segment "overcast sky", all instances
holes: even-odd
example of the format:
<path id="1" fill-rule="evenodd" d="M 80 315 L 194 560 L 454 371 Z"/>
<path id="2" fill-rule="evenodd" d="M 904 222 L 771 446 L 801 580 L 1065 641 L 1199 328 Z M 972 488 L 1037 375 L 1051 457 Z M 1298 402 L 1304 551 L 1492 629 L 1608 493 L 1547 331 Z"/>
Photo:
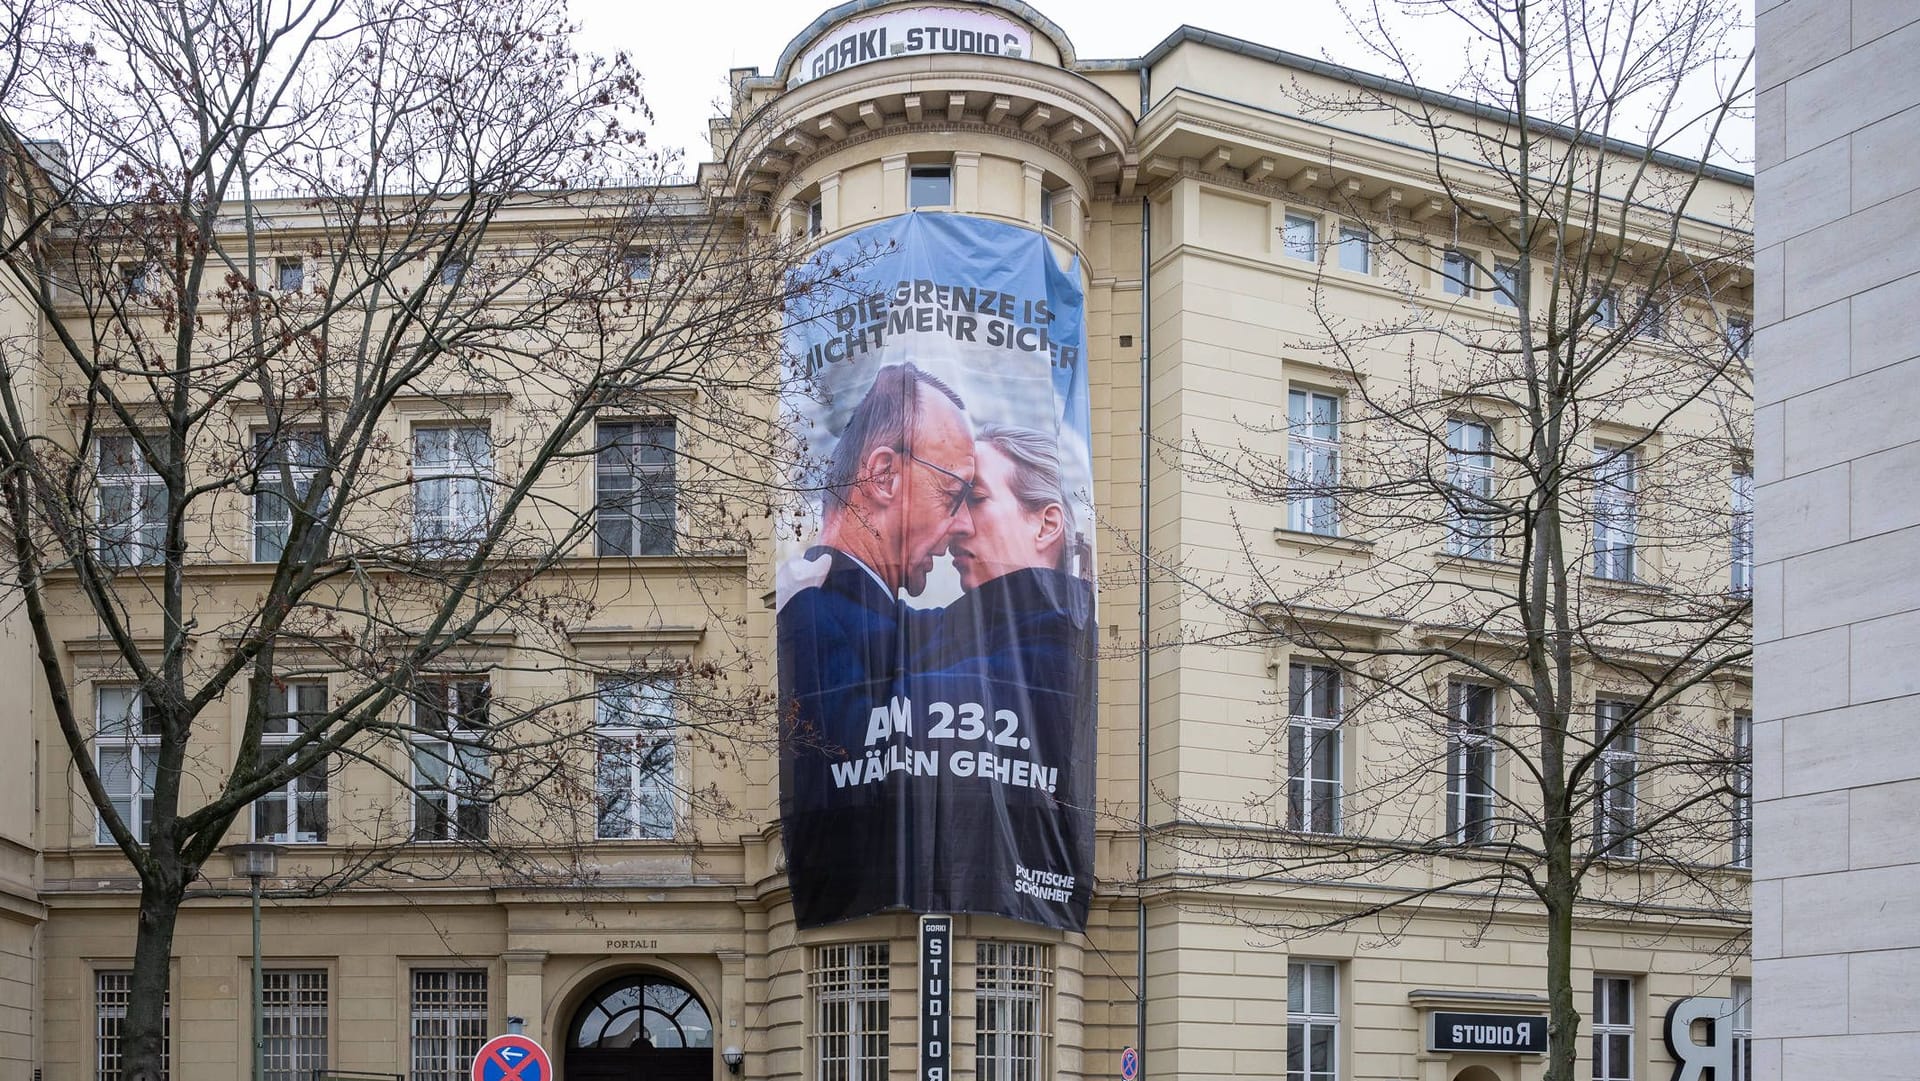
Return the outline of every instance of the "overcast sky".
<path id="1" fill-rule="evenodd" d="M 581 44 L 590 52 L 629 51 L 645 80 L 644 90 L 655 117 L 653 145 L 680 148 L 695 162 L 708 159 L 707 122 L 726 93 L 726 72 L 733 67 L 756 67 L 769 75 L 786 44 L 832 4 L 806 0 L 571 0 L 570 9 L 582 26 Z M 1140 57 L 1184 23 L 1296 53 L 1385 73 L 1380 61 L 1356 41 L 1332 0 L 1034 0 L 1033 6 L 1063 29 L 1082 60 Z M 1465 65 L 1464 40 L 1442 17 L 1400 22 L 1420 64 L 1420 84 L 1447 90 Z M 1715 156 L 1722 163 L 1749 170 L 1750 123 L 1722 135 L 1737 150 L 1733 158 Z"/>

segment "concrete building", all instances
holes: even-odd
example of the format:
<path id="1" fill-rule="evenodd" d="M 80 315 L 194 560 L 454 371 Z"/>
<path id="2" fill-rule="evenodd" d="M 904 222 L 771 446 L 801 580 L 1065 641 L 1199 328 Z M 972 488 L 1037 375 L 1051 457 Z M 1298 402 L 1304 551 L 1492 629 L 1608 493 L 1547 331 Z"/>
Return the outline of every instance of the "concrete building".
<path id="1" fill-rule="evenodd" d="M 1919 455 L 1905 417 L 1920 391 L 1920 338 L 1910 314 L 1920 286 L 1911 246 L 1920 186 L 1909 160 L 1920 127 L 1920 81 L 1898 57 L 1920 39 L 1920 11 L 1898 0 L 1861 0 L 1846 6 L 1763 0 L 1759 6 L 1755 466 L 1759 517 L 1755 603 L 1755 809 L 1760 838 L 1754 860 L 1755 1077 L 1911 1077 L 1920 1044 L 1920 849 L 1913 827 L 1920 761 L 1913 735 L 1920 686 L 1908 666 L 1920 609 L 1912 568 L 1920 547 Z"/>
<path id="2" fill-rule="evenodd" d="M 1497 301 L 1456 291 L 1442 249 L 1493 243 L 1445 213 L 1428 153 L 1378 113 L 1333 117 L 1310 104 L 1363 89 L 1489 123 L 1463 102 L 1185 27 L 1137 60 L 1079 58 L 1066 31 L 1020 0 L 967 4 L 854 1 L 804 27 L 771 69 L 734 72 L 735 112 L 714 122 L 714 158 L 679 198 L 756 195 L 773 230 L 822 238 L 920 208 L 992 217 L 1041 229 L 1086 275 L 1096 505 L 1108 522 L 1206 573 L 1239 574 L 1239 524 L 1299 579 L 1336 567 L 1466 590 L 1505 571 L 1485 552 L 1456 560 L 1441 522 L 1374 544 L 1292 522 L 1287 505 L 1250 506 L 1149 446 L 1284 427 L 1290 396 L 1355 394 L 1350 375 L 1296 346 L 1326 312 L 1361 321 L 1432 308 L 1492 328 L 1508 319 Z M 1247 924 L 1292 911 L 1338 912 L 1409 885 L 1394 872 L 1314 890 L 1231 873 L 1194 832 L 1286 787 L 1273 727 L 1298 657 L 1283 649 L 1195 644 L 1187 631 L 1228 621 L 1171 585 L 1144 601 L 1118 577 L 1101 597 L 1103 637 L 1116 646 L 1100 674 L 1098 891 L 1086 934 L 1064 935 L 985 916 L 957 919 L 955 1074 L 1009 1080 L 1119 1076 L 1121 1049 L 1142 1044 L 1150 1076 L 1449 1081 L 1537 1079 L 1540 1055 L 1431 1048 L 1432 1014 L 1543 1014 L 1546 946 L 1525 906 L 1487 916 L 1481 898 L 1280 942 Z M 553 1049 L 564 1079 L 730 1077 L 721 1049 L 741 1049 L 741 1077 L 859 1081 L 910 1076 L 916 1037 L 916 920 L 901 914 L 798 932 L 785 899 L 773 758 L 689 740 L 672 755 L 679 790 L 709 793 L 733 813 L 703 817 L 691 800 L 658 837 L 585 838 L 586 882 L 510 881 L 370 882 L 319 900 L 271 899 L 265 919 L 273 1077 L 324 1069 L 445 1081 L 512 1015 Z M 0 718 L 17 747 L 0 785 L 0 1062 L 51 1081 L 107 1077 L 133 944 L 137 891 L 72 778 L 43 693 Z M 483 640 L 465 658 L 493 700 L 554 694 L 563 677 L 541 667 L 548 648 L 698 661 L 734 649 L 770 654 L 771 544 L 721 556 L 637 555 L 568 569 L 619 586 L 587 625 L 559 629 L 552 641 Z M 1679 916 L 1654 904 L 1581 920 L 1574 949 L 1582 1009 L 1610 1035 L 1608 1080 L 1661 1077 L 1673 1066 L 1657 1020 L 1679 999 L 1744 995 L 1744 903 Z M 172 1076 L 229 1079 L 248 1075 L 249 963 L 245 882 L 210 864 L 207 888 L 181 911 L 170 1006 Z M 288 797 L 269 835 L 307 870 L 341 857 L 347 835 L 404 794 L 372 767 Z M 841 50 L 856 21 L 907 13 L 934 24 L 959 12 L 1025 43 L 1014 52 Z M 206 527 L 206 618 L 257 603 L 256 522 L 242 506 Z M 98 717 L 133 709 L 94 620 L 77 603 L 61 614 L 60 663 L 88 690 Z M 1706 254 L 1738 237 L 1750 192 L 1739 176 L 1709 170 L 1680 246 Z M 1434 238 L 1424 263 L 1384 249 L 1349 268 L 1337 253 L 1361 206 Z M 1367 789 L 1366 767 L 1395 742 L 1390 716 L 1352 725 L 1331 791 Z M 1743 677 L 1694 692 L 1673 708 L 1732 738 L 1749 703 Z M 1665 548 L 1624 549 L 1668 577 L 1721 575 L 1740 557 L 1726 546 Z M 1430 838 L 1447 832 L 1445 771 L 1395 802 L 1399 817 Z M 1665 421 L 1651 399 L 1608 419 L 1618 437 L 1703 430 L 1710 405 Z M 1416 641 L 1439 621 L 1345 611 L 1323 631 Z M 424 427 L 510 406 L 466 392 L 407 407 Z M 1778 313 L 1746 297 L 1736 277 L 1719 305 L 1694 313 L 1713 325 Z M 34 651 L 10 630 L 0 671 L 33 683 Z M 645 1014 L 655 1047 L 596 1040 Z M 555 491 L 591 506 L 592 470 L 584 467 Z M 1367 378 L 1406 381 L 1404 356 L 1379 355 Z M 1589 699 L 1623 686 L 1618 672 L 1582 675 Z M 298 206 L 286 207 L 288 252 L 302 251 Z M 1145 658 L 1119 647 L 1143 640 L 1172 644 Z M 1623 591 L 1652 580 L 1652 571 L 1612 576 Z M 1705 870 L 1739 893 L 1744 870 Z M 26 307 L 0 310 L 28 335 Z"/>

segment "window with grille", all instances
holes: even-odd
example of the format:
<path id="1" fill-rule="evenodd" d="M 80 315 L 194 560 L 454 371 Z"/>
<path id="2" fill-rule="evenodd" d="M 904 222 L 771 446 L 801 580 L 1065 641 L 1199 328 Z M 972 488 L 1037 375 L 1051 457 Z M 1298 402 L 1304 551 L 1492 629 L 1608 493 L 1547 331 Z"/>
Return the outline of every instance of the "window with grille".
<path id="1" fill-rule="evenodd" d="M 1319 221 L 1315 218 L 1307 215 L 1289 213 L 1285 215 L 1283 227 L 1283 251 L 1286 256 L 1313 263 L 1317 258 Z"/>
<path id="2" fill-rule="evenodd" d="M 1447 549 L 1453 554 L 1489 560 L 1495 557 L 1494 539 L 1497 521 L 1495 504 L 1492 433 L 1489 425 L 1475 421 L 1455 418 L 1448 421 L 1448 464 Z"/>
<path id="3" fill-rule="evenodd" d="M 671 839 L 675 825 L 675 744 L 671 681 L 605 677 L 599 681 L 595 708 L 597 837 L 617 839 Z"/>
<path id="4" fill-rule="evenodd" d="M 810 974 L 814 1008 L 813 1038 L 816 1065 L 815 1081 L 885 1081 L 889 1062 L 889 946 L 885 943 L 858 943 L 816 947 Z"/>
<path id="5" fill-rule="evenodd" d="M 1728 352 L 1732 357 L 1744 360 L 1749 356 L 1752 336 L 1752 322 L 1750 316 L 1736 315 L 1727 319 L 1724 332 Z"/>
<path id="6" fill-rule="evenodd" d="M 261 1020 L 262 1060 L 265 1081 L 306 1081 L 326 1068 L 328 1061 L 328 973 L 323 970 L 263 970 L 261 974 Z"/>
<path id="7" fill-rule="evenodd" d="M 1754 478 L 1750 470 L 1740 469 L 1733 473 L 1731 483 L 1730 592 L 1743 596 L 1751 594 L 1754 566 Z"/>
<path id="8" fill-rule="evenodd" d="M 300 429 L 281 433 L 257 432 L 254 436 L 254 450 L 258 469 L 253 500 L 254 561 L 259 562 L 276 562 L 281 559 L 291 534 L 296 508 L 305 505 L 316 472 L 325 461 L 322 433 L 313 429 Z M 327 496 L 324 492 L 312 510 L 313 514 L 325 514 Z"/>
<path id="9" fill-rule="evenodd" d="M 675 552 L 677 497 L 676 474 L 676 429 L 671 419 L 600 424 L 596 457 L 597 512 L 596 519 L 598 554 L 604 556 L 664 555 Z"/>
<path id="10" fill-rule="evenodd" d="M 256 800 L 254 807 L 254 837 L 255 841 L 295 844 L 327 841 L 328 792 L 328 763 L 323 759 Z M 277 768 L 292 754 L 306 753 L 292 750 L 292 744 L 324 716 L 327 710 L 327 688 L 324 681 L 277 683 L 268 690 L 268 710 L 261 737 L 260 766 L 263 770 Z"/>
<path id="11" fill-rule="evenodd" d="M 1046 1057 L 1049 1040 L 1048 1008 L 1052 979 L 1050 948 L 1040 944 L 982 941 L 976 943 L 975 1046 L 977 1081 L 1038 1081 L 1046 1076 Z"/>
<path id="12" fill-rule="evenodd" d="M 304 259 L 295 257 L 277 259 L 276 270 L 276 285 L 281 292 L 299 292 L 304 286 Z"/>
<path id="13" fill-rule="evenodd" d="M 95 973 L 95 1052 L 97 1081 L 121 1081 L 123 1061 L 121 1037 L 130 1004 L 132 972 L 125 970 L 113 971 L 99 971 Z M 163 1002 L 161 1063 L 162 1081 L 167 1081 L 170 1075 L 170 988 Z"/>
<path id="14" fill-rule="evenodd" d="M 1635 709 L 1634 703 L 1620 700 L 1598 699 L 1595 710 L 1595 746 L 1599 749 L 1595 770 L 1596 793 L 1593 830 L 1595 850 L 1603 855 L 1630 857 L 1636 852 L 1637 738 L 1636 723 L 1628 719 Z"/>
<path id="15" fill-rule="evenodd" d="M 1460 682 L 1449 682 L 1448 799 L 1448 834 L 1456 844 L 1483 845 L 1492 841 L 1495 793 L 1494 692 L 1492 687 Z"/>
<path id="16" fill-rule="evenodd" d="M 1733 1053 L 1733 1070 L 1732 1081 L 1753 1081 L 1751 1045 L 1753 1037 L 1752 1016 L 1752 986 L 1750 980 L 1735 978 L 1732 982 L 1730 1030 Z"/>
<path id="17" fill-rule="evenodd" d="M 483 970 L 413 970 L 410 1012 L 410 1081 L 467 1081 L 472 1061 L 490 1035 L 488 1008 L 488 973 Z"/>
<path id="18" fill-rule="evenodd" d="M 100 560 L 115 567 L 158 563 L 163 560 L 169 499 L 165 485 L 136 440 L 130 435 L 106 435 L 98 440 L 96 521 L 97 529 L 95 549 Z"/>
<path id="19" fill-rule="evenodd" d="M 95 766 L 112 808 L 138 842 L 147 843 L 153 810 L 160 730 L 145 695 L 132 686 L 98 686 L 96 690 Z M 97 819 L 96 843 L 115 844 L 104 814 Z"/>
<path id="20" fill-rule="evenodd" d="M 1288 964 L 1288 1022 L 1287 1081 L 1339 1081 L 1339 1033 L 1340 1025 L 1337 984 L 1338 969 L 1335 963 L 1299 961 Z"/>
<path id="21" fill-rule="evenodd" d="M 470 553 L 486 532 L 491 516 L 493 449 L 487 427 L 428 427 L 415 429 L 413 470 L 414 538 L 425 555 L 449 557 Z"/>
<path id="22" fill-rule="evenodd" d="M 1599 578 L 1631 582 L 1636 576 L 1635 553 L 1637 538 L 1637 455 L 1634 449 L 1602 443 L 1595 444 L 1593 527 L 1593 574 Z"/>
<path id="23" fill-rule="evenodd" d="M 1732 785 L 1733 792 L 1731 822 L 1731 863 L 1737 867 L 1750 867 L 1753 853 L 1752 785 L 1753 769 L 1752 738 L 1752 716 L 1744 711 L 1735 714 L 1733 721 L 1734 755 Z"/>
<path id="24" fill-rule="evenodd" d="M 1289 530 L 1337 536 L 1339 526 L 1336 493 L 1340 475 L 1341 398 L 1332 394 L 1296 389 L 1289 392 L 1288 465 L 1290 495 L 1288 503 L 1288 526 Z"/>
<path id="25" fill-rule="evenodd" d="M 1595 975 L 1593 987 L 1592 1054 L 1592 1081 L 1632 1081 L 1635 1034 L 1633 1010 L 1633 978 L 1621 976 Z"/>
<path id="26" fill-rule="evenodd" d="M 491 792 L 491 765 L 485 741 L 489 730 L 490 688 L 487 679 L 425 679 L 418 687 L 414 702 L 414 731 L 409 735 L 412 745 L 414 805 L 413 838 L 419 842 L 487 838 Z"/>
<path id="27" fill-rule="evenodd" d="M 1337 670 L 1328 666 L 1295 663 L 1289 666 L 1288 769 L 1288 827 L 1293 830 L 1332 834 L 1340 829 L 1341 773 L 1341 686 Z"/>

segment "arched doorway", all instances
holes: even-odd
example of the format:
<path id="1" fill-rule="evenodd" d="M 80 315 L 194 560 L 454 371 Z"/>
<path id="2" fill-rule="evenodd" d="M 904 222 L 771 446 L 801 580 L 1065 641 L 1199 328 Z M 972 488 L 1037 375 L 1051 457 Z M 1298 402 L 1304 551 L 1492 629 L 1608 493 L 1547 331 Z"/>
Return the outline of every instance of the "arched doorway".
<path id="1" fill-rule="evenodd" d="M 601 984 L 577 1007 L 568 1026 L 563 1066 L 568 1081 L 709 1081 L 713 1074 L 713 1026 L 708 1012 L 693 991 L 670 977 L 653 973 L 628 973 Z"/>

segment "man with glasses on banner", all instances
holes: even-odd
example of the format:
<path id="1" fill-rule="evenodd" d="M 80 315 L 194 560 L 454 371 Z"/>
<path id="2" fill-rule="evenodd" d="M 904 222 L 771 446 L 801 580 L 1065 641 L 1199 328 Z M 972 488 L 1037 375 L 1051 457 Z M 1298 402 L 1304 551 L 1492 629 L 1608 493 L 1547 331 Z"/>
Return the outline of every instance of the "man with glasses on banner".
<path id="1" fill-rule="evenodd" d="M 821 542 L 780 573 L 778 626 L 783 760 L 781 797 L 796 917 L 806 927 L 901 904 L 910 893 L 917 854 L 900 852 L 905 837 L 892 790 L 896 781 L 835 787 L 831 768 L 864 758 L 872 712 L 909 695 L 906 664 L 913 651 L 910 613 L 899 595 L 919 596 L 938 556 L 972 531 L 969 504 L 974 472 L 974 440 L 962 400 L 946 383 L 912 363 L 884 366 L 842 430 L 824 481 Z"/>

